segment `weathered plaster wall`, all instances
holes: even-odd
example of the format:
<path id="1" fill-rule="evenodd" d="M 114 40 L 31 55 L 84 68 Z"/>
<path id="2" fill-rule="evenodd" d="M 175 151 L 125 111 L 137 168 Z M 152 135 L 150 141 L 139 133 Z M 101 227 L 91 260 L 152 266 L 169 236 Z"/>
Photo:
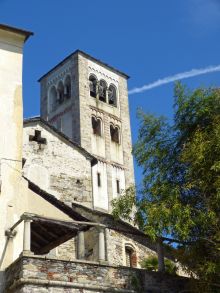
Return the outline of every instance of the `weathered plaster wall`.
<path id="1" fill-rule="evenodd" d="M 20 195 L 21 179 L 22 138 L 23 107 L 22 102 L 22 71 L 23 47 L 25 36 L 0 28 L 0 101 L 1 105 L 0 110 L 0 133 L 1 137 L 0 150 L 0 178 L 1 176 L 0 202 L 0 275 L 3 268 L 13 260 L 13 246 L 10 240 L 7 242 L 5 235 L 5 231 L 14 221 L 19 215 L 19 211 L 16 204 L 17 197 Z M 6 253 L 6 246 L 8 249 L 9 253 Z"/>
<path id="2" fill-rule="evenodd" d="M 63 201 L 70 204 L 71 202 L 76 201 L 80 202 L 87 206 L 92 206 L 92 193 L 91 170 L 91 162 L 71 144 L 66 142 L 62 138 L 48 130 L 39 123 L 35 122 L 24 126 L 24 137 L 23 156 L 26 160 L 23 170 L 24 175 L 43 189 L 56 196 Z M 46 138 L 48 144 L 40 146 L 36 141 L 29 141 L 29 135 L 34 135 L 35 130 L 40 130 L 42 137 Z"/>

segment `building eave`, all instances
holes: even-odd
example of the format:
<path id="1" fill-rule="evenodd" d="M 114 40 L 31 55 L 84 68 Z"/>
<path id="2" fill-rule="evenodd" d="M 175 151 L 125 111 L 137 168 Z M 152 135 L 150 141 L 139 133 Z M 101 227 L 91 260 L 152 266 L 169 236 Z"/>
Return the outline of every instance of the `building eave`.
<path id="1" fill-rule="evenodd" d="M 28 38 L 34 34 L 33 32 L 22 29 L 15 27 L 4 24 L 0 24 L 0 29 L 11 32 L 18 34 L 23 35 L 25 36 L 25 40 L 23 41 L 27 41 Z"/>

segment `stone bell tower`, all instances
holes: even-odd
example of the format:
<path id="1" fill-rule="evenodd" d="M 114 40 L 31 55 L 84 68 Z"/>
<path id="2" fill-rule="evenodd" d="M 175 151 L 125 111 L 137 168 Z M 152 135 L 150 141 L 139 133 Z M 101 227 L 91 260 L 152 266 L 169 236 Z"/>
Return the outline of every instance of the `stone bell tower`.
<path id="1" fill-rule="evenodd" d="M 99 209 L 111 211 L 111 200 L 120 195 L 121 191 L 128 187 L 134 183 L 133 158 L 131 152 L 131 137 L 129 107 L 128 102 L 127 82 L 128 76 L 116 69 L 96 59 L 81 51 L 77 50 L 52 69 L 40 79 L 41 87 L 41 117 L 47 121 L 91 153 L 96 156 L 99 163 L 92 168 L 93 186 L 93 204 L 95 209 Z"/>

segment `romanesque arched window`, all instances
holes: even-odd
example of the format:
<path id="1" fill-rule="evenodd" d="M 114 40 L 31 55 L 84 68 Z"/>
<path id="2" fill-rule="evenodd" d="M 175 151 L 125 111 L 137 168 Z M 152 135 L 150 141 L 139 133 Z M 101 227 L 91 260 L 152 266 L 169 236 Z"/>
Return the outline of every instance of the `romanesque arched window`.
<path id="1" fill-rule="evenodd" d="M 106 102 L 107 96 L 107 84 L 104 80 L 100 80 L 99 85 L 99 100 L 100 100 L 104 102 Z"/>
<path id="2" fill-rule="evenodd" d="M 127 245 L 125 245 L 125 256 L 126 266 L 131 267 L 137 267 L 137 258 L 135 249 L 129 244 Z"/>
<path id="3" fill-rule="evenodd" d="M 120 134 L 119 133 L 119 127 L 117 126 L 112 125 L 114 124 L 110 124 L 110 131 L 111 141 L 116 142 L 114 143 L 119 143 L 120 140 L 119 139 Z"/>
<path id="4" fill-rule="evenodd" d="M 108 102 L 109 104 L 114 106 L 117 107 L 117 92 L 115 86 L 111 84 L 109 87 L 108 92 Z"/>
<path id="5" fill-rule="evenodd" d="M 64 86 L 62 81 L 60 81 L 57 88 L 58 94 L 58 103 L 61 104 L 63 103 L 64 99 Z"/>
<path id="6" fill-rule="evenodd" d="M 90 92 L 90 96 L 95 97 L 96 97 L 97 93 L 97 77 L 96 79 L 95 75 L 90 75 L 89 80 L 89 86 Z"/>
<path id="7" fill-rule="evenodd" d="M 52 86 L 50 89 L 49 94 L 49 112 L 52 112 L 56 110 L 57 106 L 57 91 L 55 87 L 56 86 Z"/>
<path id="8" fill-rule="evenodd" d="M 68 75 L 65 80 L 64 85 L 64 95 L 65 99 L 69 99 L 71 96 L 71 79 L 69 75 Z"/>
<path id="9" fill-rule="evenodd" d="M 92 124 L 93 134 L 100 136 L 101 136 L 102 133 L 101 120 L 100 118 L 95 118 L 97 117 L 92 116 L 91 120 Z"/>

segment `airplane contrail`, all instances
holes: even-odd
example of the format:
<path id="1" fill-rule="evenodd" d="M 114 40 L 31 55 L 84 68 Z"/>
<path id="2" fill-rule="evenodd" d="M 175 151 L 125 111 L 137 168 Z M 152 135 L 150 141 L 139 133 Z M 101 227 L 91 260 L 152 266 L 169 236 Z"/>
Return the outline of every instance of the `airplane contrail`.
<path id="1" fill-rule="evenodd" d="M 220 65 L 216 65 L 218 66 L 210 66 L 205 68 L 197 69 L 192 69 L 192 70 L 176 74 L 172 76 L 164 77 L 166 78 L 159 79 L 152 83 L 148 84 L 145 85 L 141 87 L 137 87 L 130 90 L 129 91 L 128 93 L 130 94 L 134 94 L 143 92 L 162 85 L 173 82 L 179 80 L 188 78 L 200 75 L 209 73 L 214 72 L 220 71 Z"/>

